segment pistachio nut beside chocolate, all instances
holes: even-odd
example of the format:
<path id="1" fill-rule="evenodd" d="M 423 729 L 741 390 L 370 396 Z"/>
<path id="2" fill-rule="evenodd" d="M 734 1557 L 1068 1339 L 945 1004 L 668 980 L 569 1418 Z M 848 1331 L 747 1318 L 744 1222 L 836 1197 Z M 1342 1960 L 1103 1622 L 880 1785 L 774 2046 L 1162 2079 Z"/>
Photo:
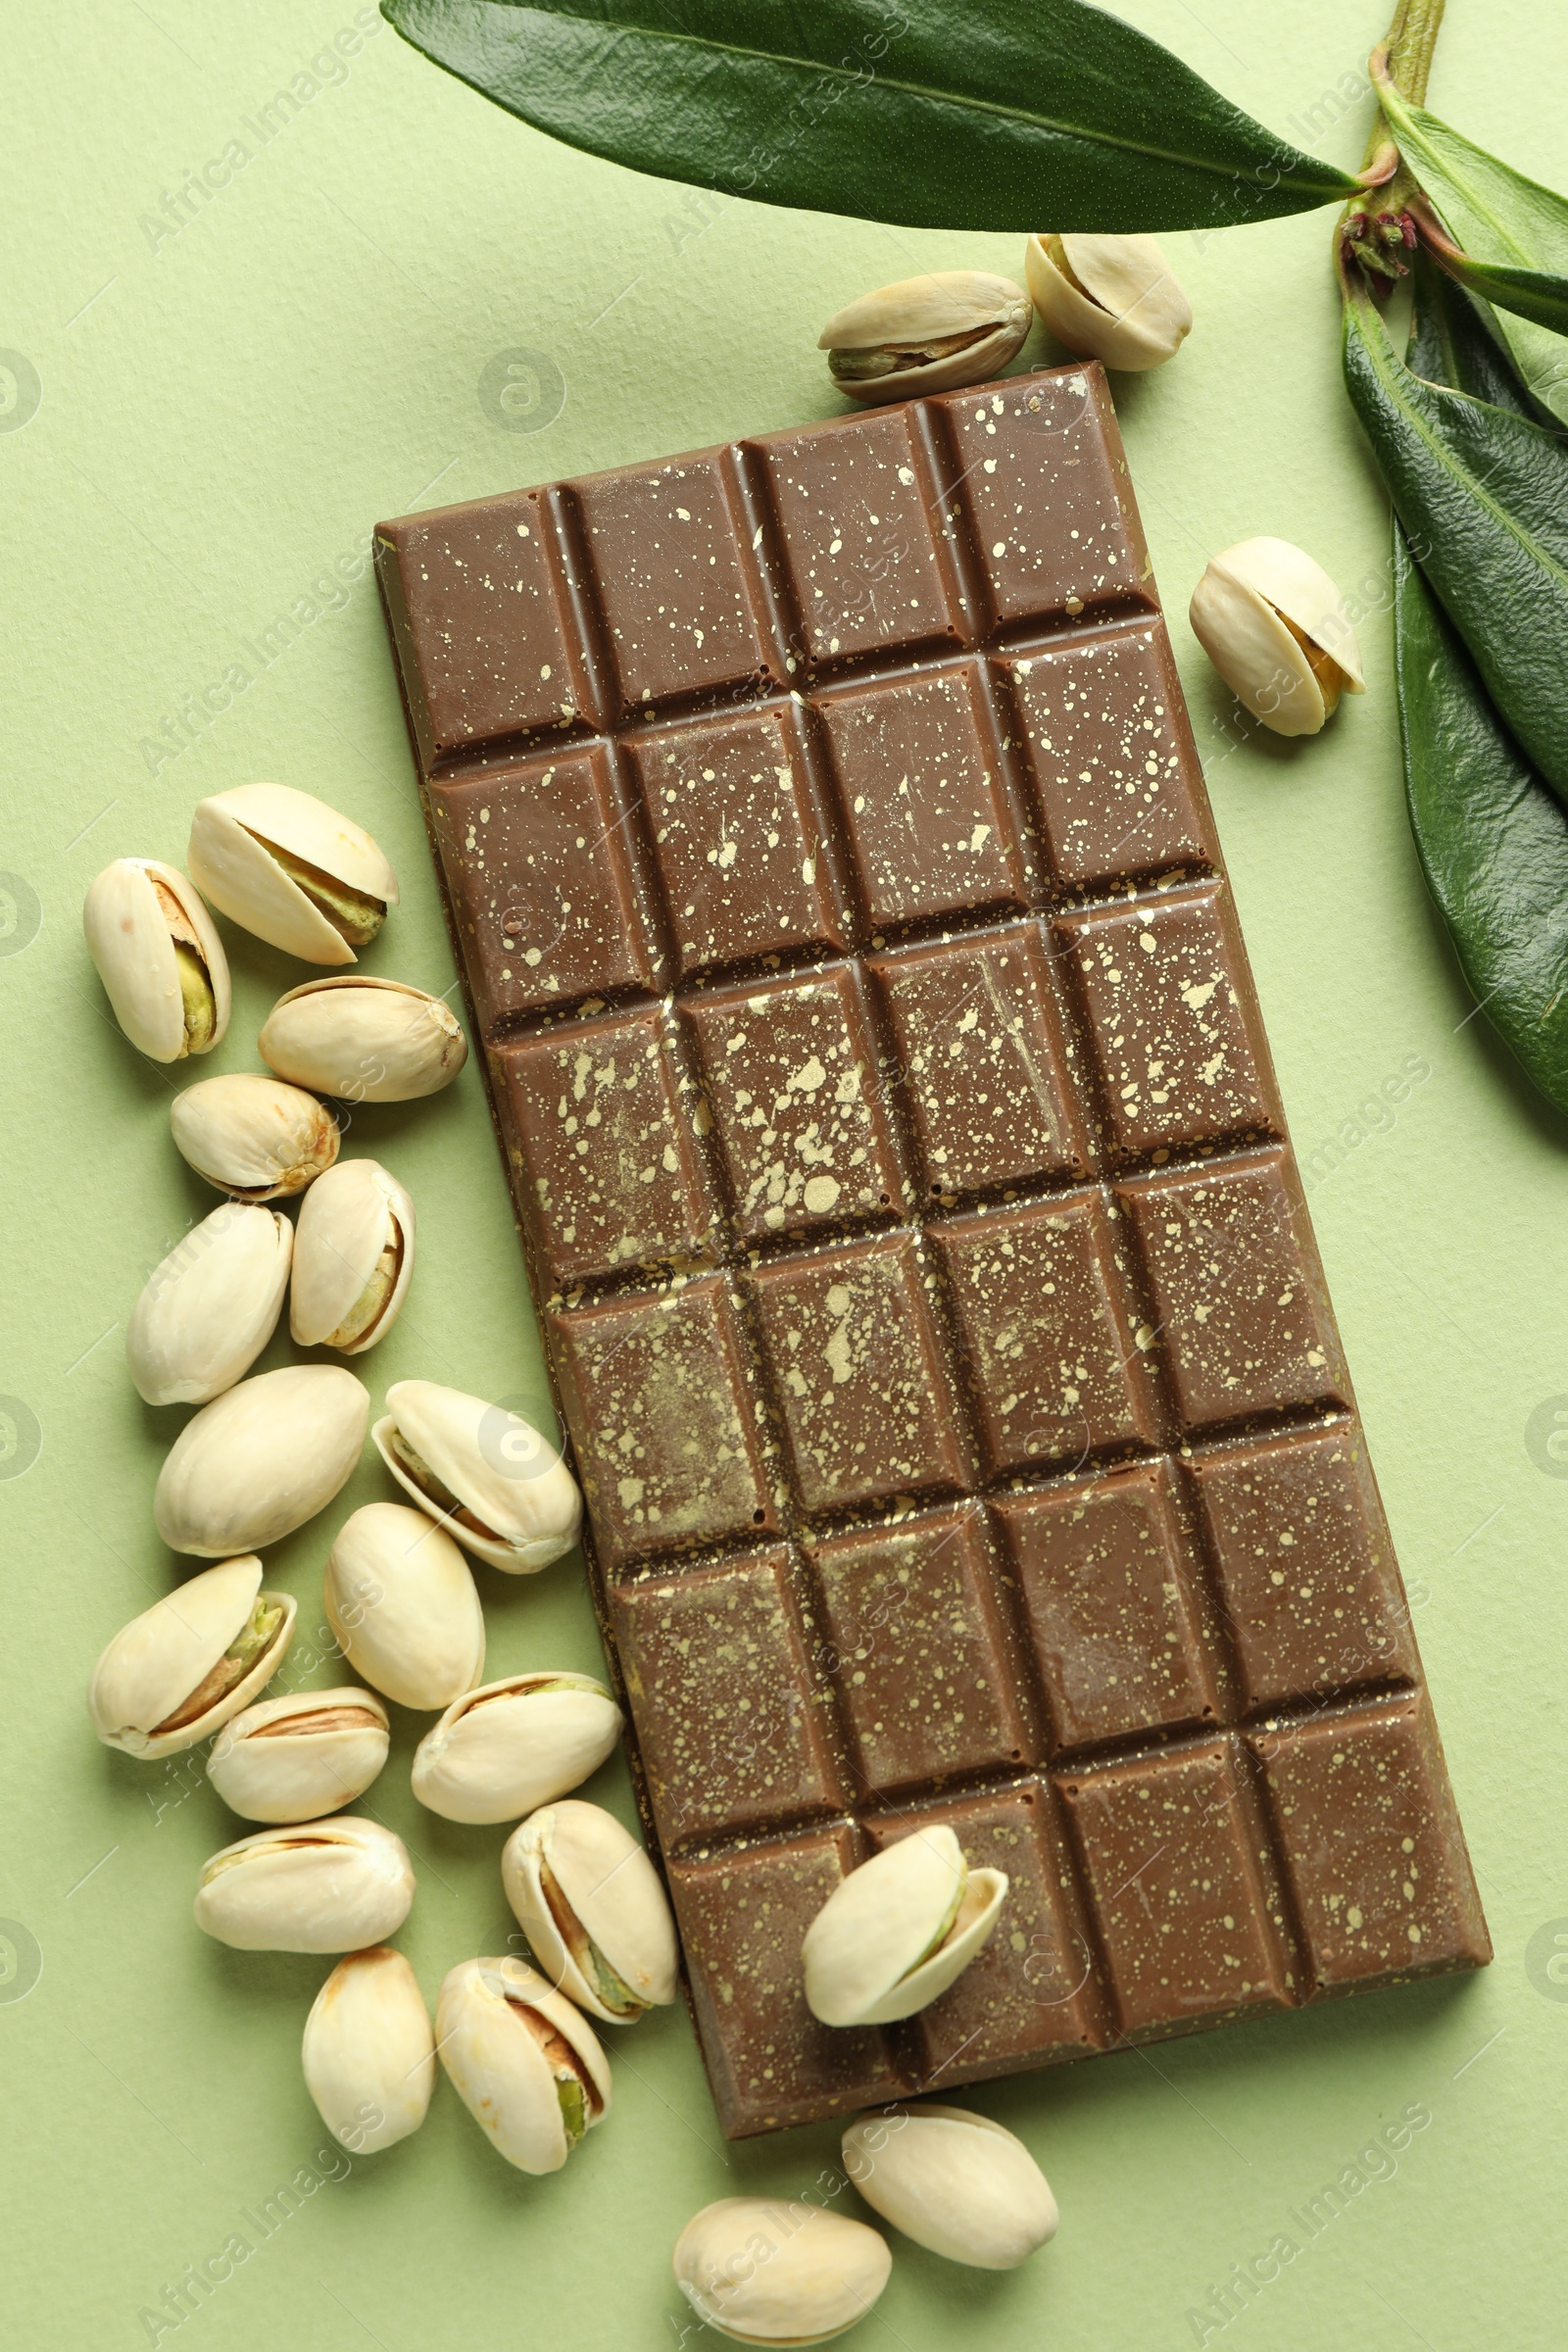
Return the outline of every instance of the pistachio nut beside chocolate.
<path id="1" fill-rule="evenodd" d="M 412 2134 L 423 2122 L 436 2082 L 436 2062 L 432 2025 L 412 1967 L 404 1955 L 382 1944 L 350 1953 L 329 1974 L 311 2009 L 304 2033 L 302 2055 L 306 2085 L 332 2135 L 354 2155 L 377 2152 Z"/>
<path id="2" fill-rule="evenodd" d="M 1039 233 L 1030 237 L 1026 249 L 1026 277 L 1033 302 L 1047 327 L 1074 356 L 1097 359 L 1113 370 L 1147 370 L 1171 359 L 1192 327 L 1192 309 L 1154 238 L 1145 235 Z"/>
<path id="3" fill-rule="evenodd" d="M 299 1347 L 326 1346 L 350 1355 L 363 1353 L 388 1334 L 401 1311 L 414 1268 L 416 1230 L 414 1203 L 404 1187 L 374 1159 L 340 1160 L 315 1181 L 302 1200 L 294 1243 L 289 1332 Z"/>
<path id="4" fill-rule="evenodd" d="M 609 2062 L 586 2017 L 522 1961 L 510 1957 L 470 1959 L 450 1970 L 439 1990 L 435 2038 L 441 2061 L 459 2093 L 506 2161 L 537 2176 L 559 2170 L 589 2130 L 601 2123 L 610 2110 L 612 2092 Z"/>
<path id="5" fill-rule="evenodd" d="M 837 387 L 861 404 L 883 403 L 985 381 L 1001 372 L 1021 347 L 1033 322 L 1029 295 L 1013 281 L 985 272 L 964 270 L 931 272 L 889 284 L 854 301 L 831 318 L 818 337 Z"/>
<path id="6" fill-rule="evenodd" d="M 968 2267 L 999 2271 L 1015 2268 L 1055 2235 L 1058 2218 L 1055 2198 L 1025 2143 L 998 2123 L 972 2111 L 925 2102 L 870 2112 L 856 2119 L 842 2135 L 844 2169 L 861 2196 L 882 2218 L 926 2249 Z"/>
<path id="7" fill-rule="evenodd" d="M 984 1944 L 996 1924 L 1009 1884 L 1005 1874 L 992 1869 L 970 1870 L 956 1834 L 945 1825 L 924 1827 L 891 1844 L 845 1877 L 812 1921 L 802 1947 L 806 1996 L 812 2013 L 827 2025 L 845 2027 L 892 2023 L 919 2012 L 946 1991 Z"/>
<path id="8" fill-rule="evenodd" d="M 262 1592 L 263 1563 L 253 1555 L 223 1558 L 128 1622 L 102 1651 L 89 1682 L 88 1708 L 97 1736 L 104 1743 L 150 1760 L 191 1747 L 220 1729 L 265 1688 L 283 1660 L 295 1631 L 296 1603 L 287 1593 Z"/>
<path id="9" fill-rule="evenodd" d="M 402 1504 L 379 1502 L 364 1506 L 350 1516 L 335 1539 L 323 1575 L 325 1617 L 345 1656 L 357 1672 L 399 1704 L 416 1709 L 446 1708 L 478 1682 L 483 1671 L 486 1642 L 482 1608 L 469 1565 L 457 1545 L 426 1515 Z"/>
<path id="10" fill-rule="evenodd" d="M 348 1102 L 391 1102 L 421 1099 L 444 1088 L 466 1064 L 467 1043 L 455 1016 L 440 998 L 394 980 L 359 974 L 311 980 L 283 995 L 274 1005 L 260 1033 L 259 1052 L 269 1066 L 282 1079 Z"/>
<path id="11" fill-rule="evenodd" d="M 374 1694 L 353 1686 L 261 1700 L 227 1722 L 213 1744 L 206 1769 L 212 1785 L 230 1809 L 245 1818 L 269 1824 L 293 1824 L 321 1817 L 360 1796 L 383 1769 L 390 1744 L 386 1708 Z"/>
<path id="12" fill-rule="evenodd" d="M 673 2002 L 678 1989 L 678 1948 L 667 1897 L 655 1867 L 641 1843 L 610 1812 L 583 1800 L 566 1798 L 532 1814 L 513 1832 L 502 1852 L 502 1878 L 509 1901 L 545 1979 L 595 2017 L 609 2024 L 634 2023 L 650 2007 Z"/>
<path id="13" fill-rule="evenodd" d="M 372 1440 L 391 1473 L 408 1494 L 474 1555 L 509 1573 L 534 1573 L 562 1555 L 576 1539 L 581 1517 L 581 1495 L 557 1447 L 518 1414 L 479 1397 L 424 1380 L 397 1382 L 386 1394 L 387 1413 L 372 1429 Z"/>
<path id="14" fill-rule="evenodd" d="M 262 1202 L 300 1194 L 336 1160 L 341 1138 L 335 1117 L 315 1096 L 275 1079 L 252 1073 L 233 1073 L 202 1080 L 184 1089 L 170 1105 L 172 1139 L 186 1161 L 215 1188 L 242 1200 Z"/>
<path id="15" fill-rule="evenodd" d="M 472 1825 L 516 1820 L 575 1788 L 607 1760 L 620 1738 L 624 1720 L 606 1688 L 581 1673 L 544 1670 L 508 1677 L 471 1690 L 454 1702 L 420 1742 L 413 1765 L 412 1789 L 422 1804 L 448 1819 Z"/>
<path id="16" fill-rule="evenodd" d="M 272 783 L 253 783 L 205 799 L 193 811 L 188 851 L 189 871 L 207 900 L 244 929 L 303 960 L 325 965 L 355 964 L 355 950 L 373 939 L 399 895 L 395 873 L 369 833 L 312 795 Z"/>
<path id="17" fill-rule="evenodd" d="M 891 2252 L 882 2236 L 864 2224 L 811 2203 L 740 2196 L 718 2200 L 702 2209 L 682 2230 L 673 2253 L 674 2279 L 699 2318 L 721 2334 L 747 2345 L 806 2346 L 824 2343 L 850 2329 L 873 2308 L 891 2274 Z"/>
<path id="18" fill-rule="evenodd" d="M 1328 574 L 1303 550 L 1277 538 L 1259 537 L 1233 546 L 1210 560 L 1190 601 L 1190 624 L 1216 669 L 1249 710 L 1272 731 L 1287 737 L 1317 733 L 1336 710 L 1342 693 L 1365 692 L 1358 644 L 1343 599 Z"/>
<path id="19" fill-rule="evenodd" d="M 126 1360 L 136 1390 L 149 1404 L 205 1403 L 236 1384 L 272 1336 L 288 1283 L 295 1233 L 287 1218 L 274 1209 L 228 1200 L 193 1228 L 151 1273 L 131 1312 L 126 1331 Z"/>
<path id="20" fill-rule="evenodd" d="M 231 1014 L 230 974 L 221 942 L 194 884 L 178 869 L 154 859 L 122 858 L 108 865 L 89 886 L 82 909 L 86 944 L 122 1032 L 141 1052 L 160 1064 L 208 1052 L 222 1040 Z"/>
<path id="21" fill-rule="evenodd" d="M 288 1366 L 242 1381 L 200 1409 L 180 1432 L 160 1472 L 153 1500 L 156 1530 L 172 1549 L 217 1558 L 274 1544 L 318 1513 L 350 1478 L 362 1453 L 369 1401 L 364 1387 L 345 1367 Z"/>
<path id="22" fill-rule="evenodd" d="M 204 1865 L 195 1902 L 196 1923 L 215 1938 L 238 1949 L 326 1953 L 354 1951 L 381 1941 L 401 1926 L 412 1905 L 416 1882 L 404 1841 L 376 1822 L 350 1814 L 259 1832 L 220 1850 Z"/>

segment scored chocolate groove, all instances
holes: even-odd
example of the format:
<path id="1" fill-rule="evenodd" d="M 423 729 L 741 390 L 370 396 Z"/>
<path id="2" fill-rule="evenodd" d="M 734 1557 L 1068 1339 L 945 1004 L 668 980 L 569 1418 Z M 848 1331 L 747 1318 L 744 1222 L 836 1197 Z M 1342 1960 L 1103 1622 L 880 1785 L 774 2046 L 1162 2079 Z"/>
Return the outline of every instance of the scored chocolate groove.
<path id="1" fill-rule="evenodd" d="M 568 1441 L 589 1505 L 586 1546 L 599 1620 L 631 1714 L 637 1789 L 676 1902 L 694 2013 L 724 2131 L 734 2136 L 1488 1959 L 1491 1952 L 1308 1221 L 1103 377 L 1076 367 L 381 525 L 376 557 L 430 828 Z M 923 2015 L 890 2030 L 831 2031 L 804 2007 L 800 1939 L 845 1870 L 934 1821 L 1011 1881 L 1001 1924 L 978 1961 Z"/>

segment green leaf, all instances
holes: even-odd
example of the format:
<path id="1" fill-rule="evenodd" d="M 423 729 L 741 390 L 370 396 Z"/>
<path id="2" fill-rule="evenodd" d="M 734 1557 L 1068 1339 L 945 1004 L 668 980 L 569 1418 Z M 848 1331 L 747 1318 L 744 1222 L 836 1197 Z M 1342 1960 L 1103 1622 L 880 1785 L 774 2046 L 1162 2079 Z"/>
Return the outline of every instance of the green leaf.
<path id="1" fill-rule="evenodd" d="M 1450 387 L 1533 420 L 1537 411 L 1491 309 L 1440 270 L 1425 250 L 1414 256 L 1412 282 L 1415 296 L 1406 363 L 1415 374 L 1433 384 Z"/>
<path id="2" fill-rule="evenodd" d="M 1377 82 L 1382 106 L 1405 159 L 1437 208 L 1459 251 L 1439 256 L 1469 288 L 1513 314 L 1500 322 L 1535 397 L 1559 416 L 1568 415 L 1568 199 L 1517 172 L 1424 109 L 1409 104 L 1384 75 Z"/>
<path id="3" fill-rule="evenodd" d="M 1419 551 L 1424 572 L 1465 642 L 1505 723 L 1558 796 L 1568 802 L 1568 452 L 1554 434 L 1518 414 L 1422 380 L 1398 360 L 1369 295 L 1356 279 L 1346 283 L 1344 364 L 1347 385 L 1400 520 Z"/>
<path id="4" fill-rule="evenodd" d="M 1568 817 L 1501 724 L 1464 647 L 1413 562 L 1398 522 L 1394 527 L 1396 660 L 1406 795 L 1412 830 L 1429 891 L 1445 922 L 1475 1001 L 1543 1094 L 1568 1111 Z"/>
<path id="5" fill-rule="evenodd" d="M 554 137 L 642 172 L 774 203 L 915 225 L 993 230 L 1146 231 L 1219 225 L 1290 214 L 1355 194 L 1358 182 L 1274 136 L 1144 33 L 1076 0 L 548 0 L 534 7 L 494 0 L 382 0 L 382 14 L 412 44 L 494 101 Z"/>

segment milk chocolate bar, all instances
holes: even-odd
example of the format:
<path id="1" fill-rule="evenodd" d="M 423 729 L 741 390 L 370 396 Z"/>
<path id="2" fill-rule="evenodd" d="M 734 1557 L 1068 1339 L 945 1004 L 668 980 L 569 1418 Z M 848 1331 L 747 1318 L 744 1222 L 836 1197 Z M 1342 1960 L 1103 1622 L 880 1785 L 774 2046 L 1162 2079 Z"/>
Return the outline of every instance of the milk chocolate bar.
<path id="1" fill-rule="evenodd" d="M 736 2136 L 1487 1960 L 1490 1947 L 1298 1181 L 1105 386 L 1076 367 L 385 524 L 377 560 L 430 830 L 568 1442 L 587 1496 L 591 1589 L 632 1725 L 636 1785 L 678 1912 L 694 2012 L 724 2131 Z M 800 1940 L 845 1871 L 935 1821 L 1011 1882 L 997 1933 L 948 1994 L 903 2026 L 833 2031 L 805 2008 Z"/>

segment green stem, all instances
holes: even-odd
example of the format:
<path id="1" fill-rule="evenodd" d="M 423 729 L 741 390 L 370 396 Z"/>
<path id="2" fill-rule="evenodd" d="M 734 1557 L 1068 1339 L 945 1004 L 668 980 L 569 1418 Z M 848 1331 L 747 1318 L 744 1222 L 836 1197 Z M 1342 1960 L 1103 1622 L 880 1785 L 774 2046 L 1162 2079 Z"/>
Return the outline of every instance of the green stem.
<path id="1" fill-rule="evenodd" d="M 1367 145 L 1360 175 L 1368 194 L 1349 202 L 1336 229 L 1336 254 L 1343 265 L 1352 260 L 1371 282 L 1389 286 L 1404 274 L 1405 218 L 1420 197 L 1419 184 L 1403 162 L 1381 109 Z M 1374 84 L 1390 82 L 1412 104 L 1424 102 L 1434 50 L 1445 13 L 1446 0 L 1399 0 L 1387 36 L 1372 54 L 1370 68 Z"/>

